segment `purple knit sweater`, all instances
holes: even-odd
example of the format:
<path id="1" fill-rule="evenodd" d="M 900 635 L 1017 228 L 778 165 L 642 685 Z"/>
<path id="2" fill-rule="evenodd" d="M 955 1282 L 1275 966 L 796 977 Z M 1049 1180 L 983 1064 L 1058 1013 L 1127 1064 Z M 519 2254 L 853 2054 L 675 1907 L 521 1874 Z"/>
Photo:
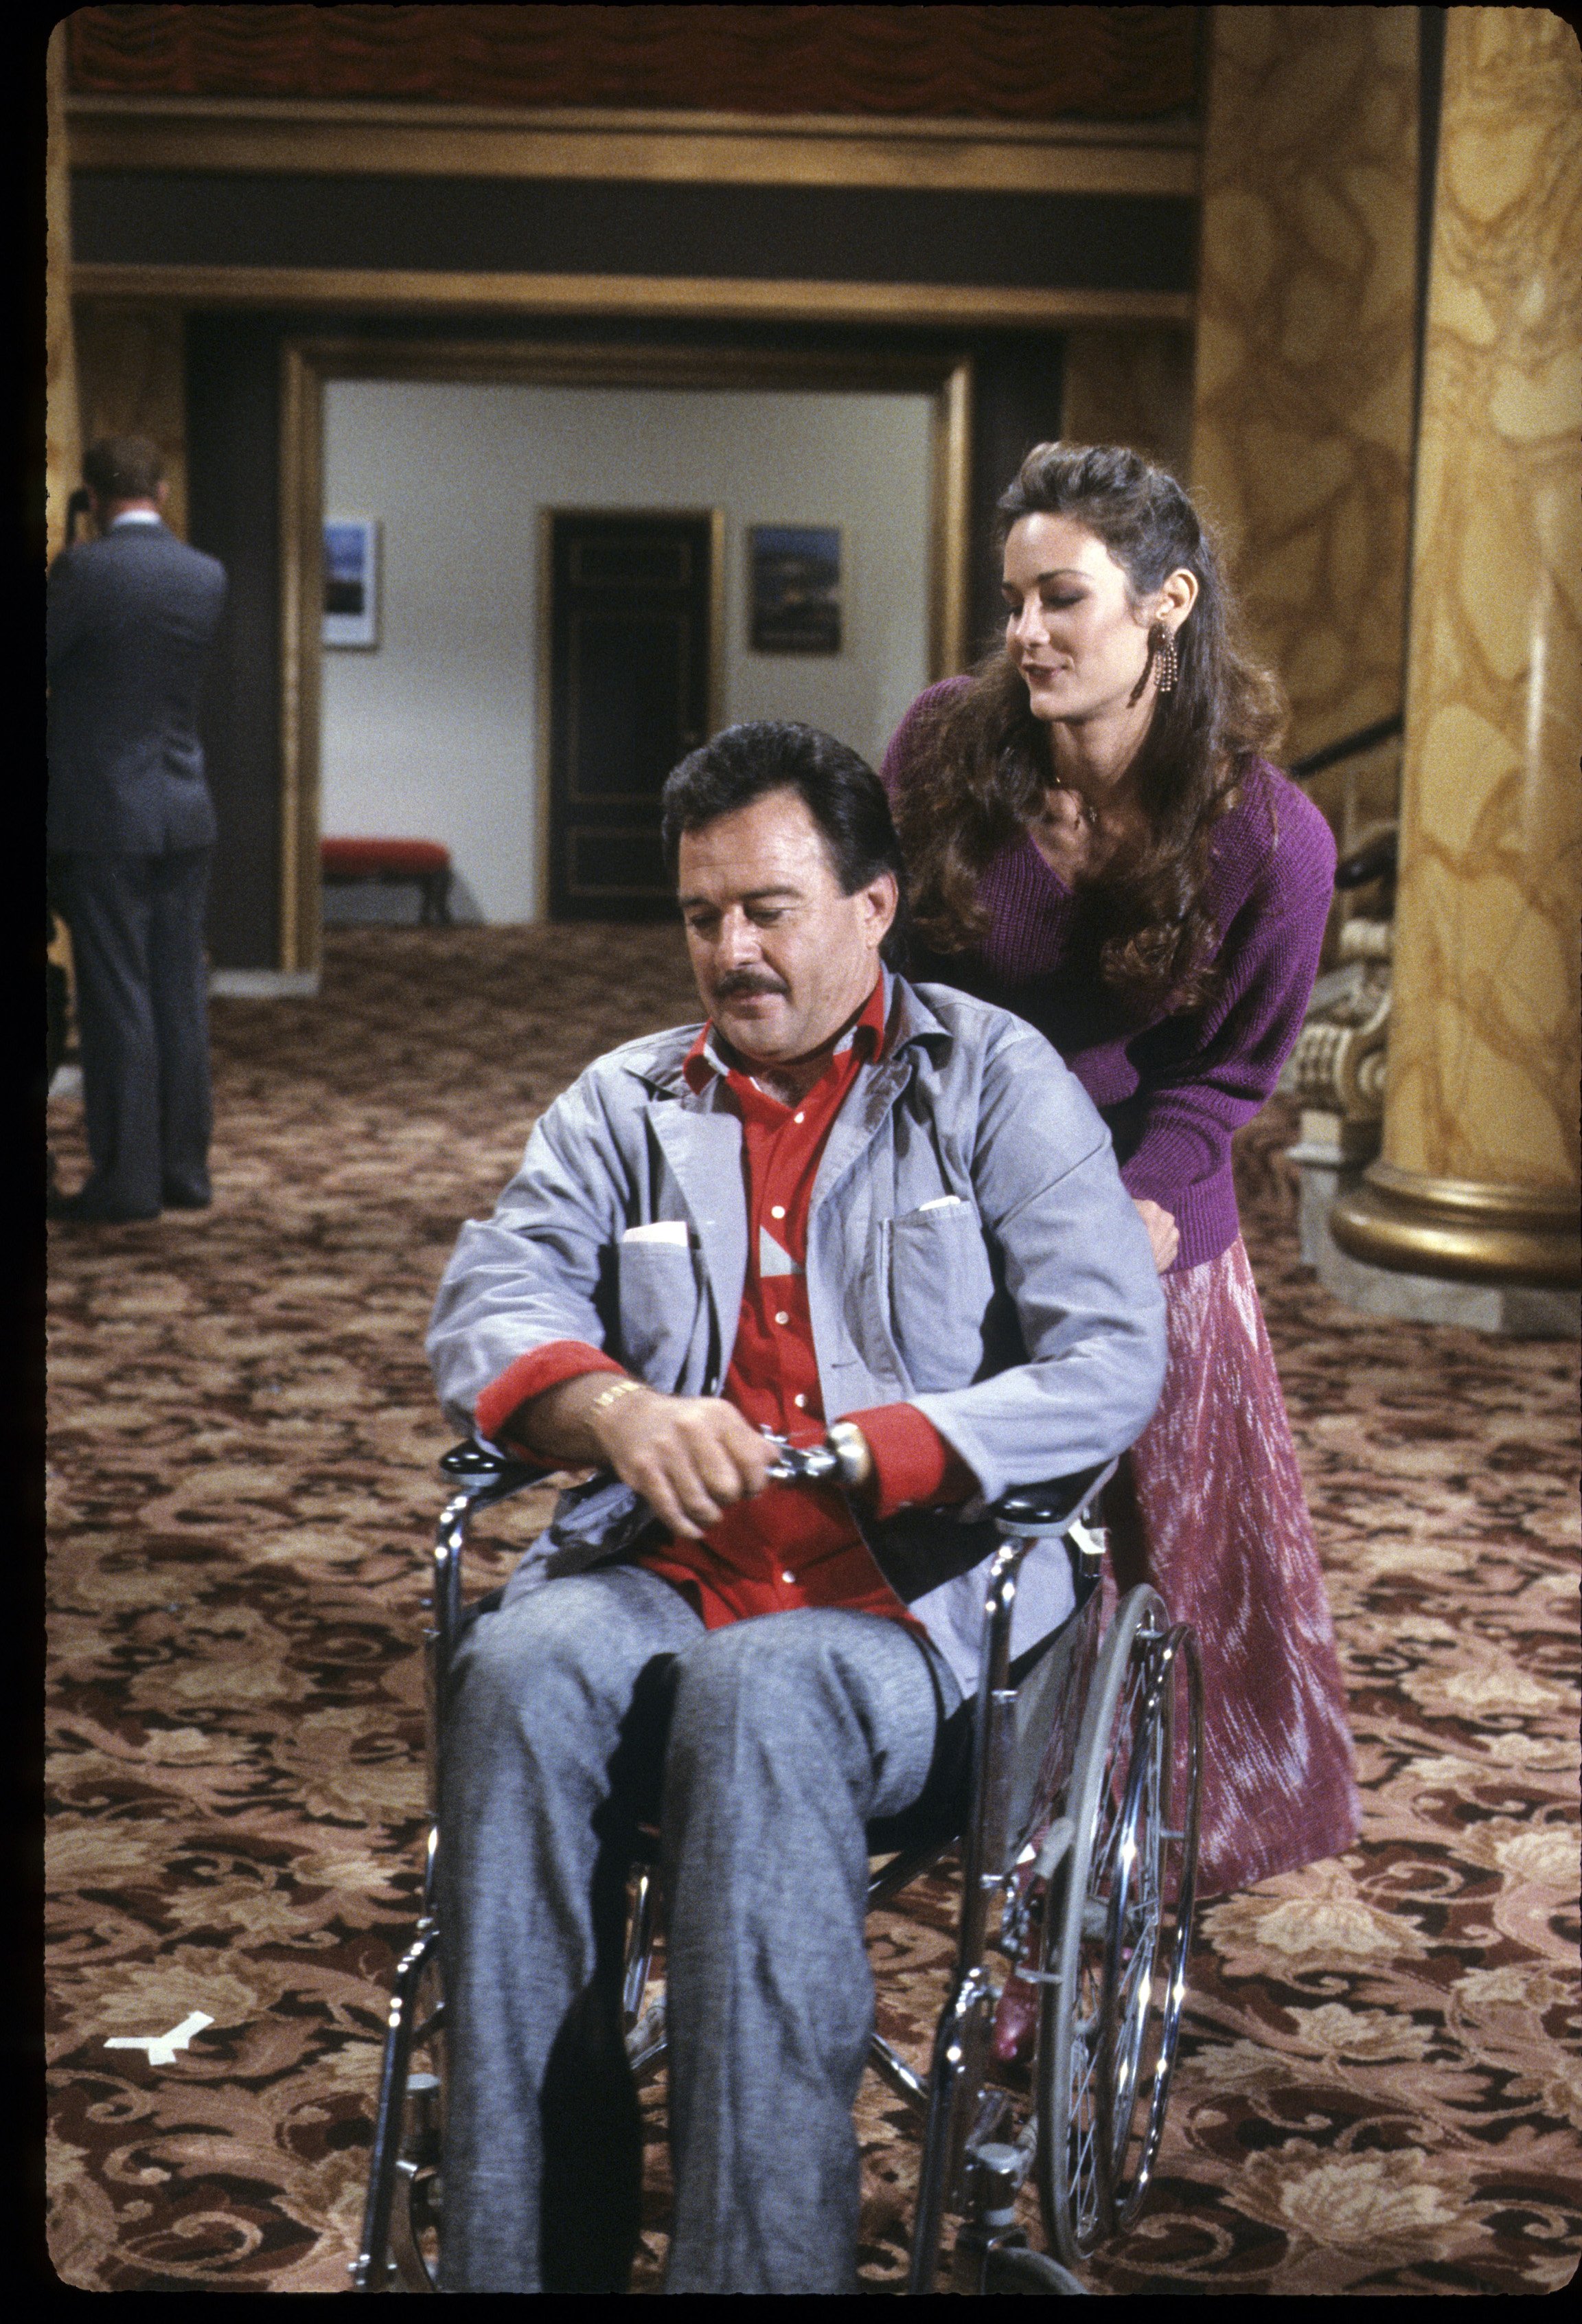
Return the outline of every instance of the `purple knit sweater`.
<path id="1" fill-rule="evenodd" d="M 1219 1257 L 1239 1234 L 1230 1158 L 1230 1135 L 1263 1106 L 1297 1037 L 1312 987 L 1333 885 L 1337 850 L 1326 819 L 1305 796 L 1272 765 L 1259 760 L 1242 783 L 1240 802 L 1217 826 L 1206 899 L 1218 931 L 1216 987 L 1203 1010 L 1138 1022 L 1099 978 L 1095 944 L 1083 941 L 1080 897 L 1049 868 L 1029 835 L 1003 850 L 988 867 L 979 890 L 993 918 L 981 947 L 963 954 L 925 954 L 915 965 L 917 976 L 957 985 L 1015 1011 L 1047 1035 L 1109 1124 L 1127 1191 L 1167 1209 L 1176 1219 L 1181 1241 L 1173 1273 Z M 921 763 L 920 712 L 966 680 L 930 688 L 906 715 L 886 753 L 881 777 L 893 795 Z"/>

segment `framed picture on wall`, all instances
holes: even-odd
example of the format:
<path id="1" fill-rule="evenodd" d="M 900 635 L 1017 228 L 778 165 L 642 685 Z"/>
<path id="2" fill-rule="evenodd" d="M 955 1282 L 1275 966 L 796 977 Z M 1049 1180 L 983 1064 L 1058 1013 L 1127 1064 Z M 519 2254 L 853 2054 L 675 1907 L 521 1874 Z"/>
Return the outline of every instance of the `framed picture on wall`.
<path id="1" fill-rule="evenodd" d="M 372 649 L 379 644 L 379 521 L 361 518 L 329 518 L 324 523 L 324 595 L 322 641 L 325 647 Z"/>
<path id="2" fill-rule="evenodd" d="M 773 654 L 839 654 L 842 650 L 841 535 L 838 528 L 757 524 L 749 529 L 750 601 L 750 645 L 752 651 Z"/>

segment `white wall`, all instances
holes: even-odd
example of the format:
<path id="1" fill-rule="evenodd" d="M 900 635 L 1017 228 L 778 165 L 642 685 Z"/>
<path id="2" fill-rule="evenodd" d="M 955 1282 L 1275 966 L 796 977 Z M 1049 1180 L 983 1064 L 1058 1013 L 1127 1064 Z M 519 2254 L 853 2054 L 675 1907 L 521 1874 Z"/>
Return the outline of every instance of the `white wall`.
<path id="1" fill-rule="evenodd" d="M 726 522 L 724 720 L 791 716 L 823 727 L 876 763 L 906 707 L 926 682 L 931 439 L 929 399 L 917 394 L 605 390 L 361 381 L 331 383 L 326 391 L 326 513 L 379 518 L 383 527 L 382 645 L 374 651 L 327 650 L 323 682 L 322 827 L 327 835 L 429 837 L 448 844 L 458 875 L 491 922 L 536 918 L 539 826 L 537 713 L 539 512 L 544 507 L 722 508 Z M 746 528 L 763 521 L 842 527 L 843 650 L 837 658 L 757 655 L 747 649 Z"/>

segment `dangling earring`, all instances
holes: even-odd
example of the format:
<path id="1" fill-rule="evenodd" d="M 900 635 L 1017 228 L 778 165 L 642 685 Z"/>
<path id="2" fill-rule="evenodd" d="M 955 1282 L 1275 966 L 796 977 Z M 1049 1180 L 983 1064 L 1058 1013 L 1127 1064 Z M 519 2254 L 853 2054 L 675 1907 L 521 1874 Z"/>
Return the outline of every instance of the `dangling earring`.
<path id="1" fill-rule="evenodd" d="M 1180 669 L 1179 656 L 1174 635 L 1161 623 L 1156 625 L 1153 636 L 1156 686 L 1159 693 L 1166 694 L 1173 690 L 1179 678 Z"/>

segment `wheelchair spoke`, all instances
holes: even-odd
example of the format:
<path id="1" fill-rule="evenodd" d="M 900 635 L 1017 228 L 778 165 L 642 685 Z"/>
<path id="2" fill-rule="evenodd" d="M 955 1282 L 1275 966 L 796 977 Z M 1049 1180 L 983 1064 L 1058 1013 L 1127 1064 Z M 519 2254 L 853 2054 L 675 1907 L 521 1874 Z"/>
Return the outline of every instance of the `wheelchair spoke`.
<path id="1" fill-rule="evenodd" d="M 1127 1812 L 1136 1831 L 1129 1889 L 1113 1900 L 1115 1915 L 1110 1960 L 1115 1969 L 1108 2038 L 1115 2138 L 1112 2162 L 1117 2228 L 1129 2226 L 1145 2194 L 1162 2132 L 1178 2031 L 1192 1910 L 1200 1743 L 1200 1684 L 1188 1633 L 1169 1632 L 1152 1658 L 1140 1760 L 1128 1793 Z"/>
<path id="2" fill-rule="evenodd" d="M 1053 1884 L 1044 1928 L 1044 1959 L 1059 1966 L 1046 1993 L 1041 2031 L 1048 2061 L 1040 2065 L 1038 2184 L 1050 2245 L 1071 2265 L 1125 2225 L 1140 2200 L 1156 2146 L 1178 2017 L 1184 1956 L 1173 1903 L 1191 1840 L 1172 1840 L 1166 1819 L 1195 1835 L 1195 1812 L 1182 1792 L 1176 1761 L 1175 1670 L 1183 1634 L 1171 1631 L 1157 1596 L 1145 1589 L 1128 1593 L 1101 1648 L 1066 1810 L 1073 1830 L 1065 1886 Z M 1069 1995 L 1071 2007 L 1062 2024 L 1059 2005 Z"/>

